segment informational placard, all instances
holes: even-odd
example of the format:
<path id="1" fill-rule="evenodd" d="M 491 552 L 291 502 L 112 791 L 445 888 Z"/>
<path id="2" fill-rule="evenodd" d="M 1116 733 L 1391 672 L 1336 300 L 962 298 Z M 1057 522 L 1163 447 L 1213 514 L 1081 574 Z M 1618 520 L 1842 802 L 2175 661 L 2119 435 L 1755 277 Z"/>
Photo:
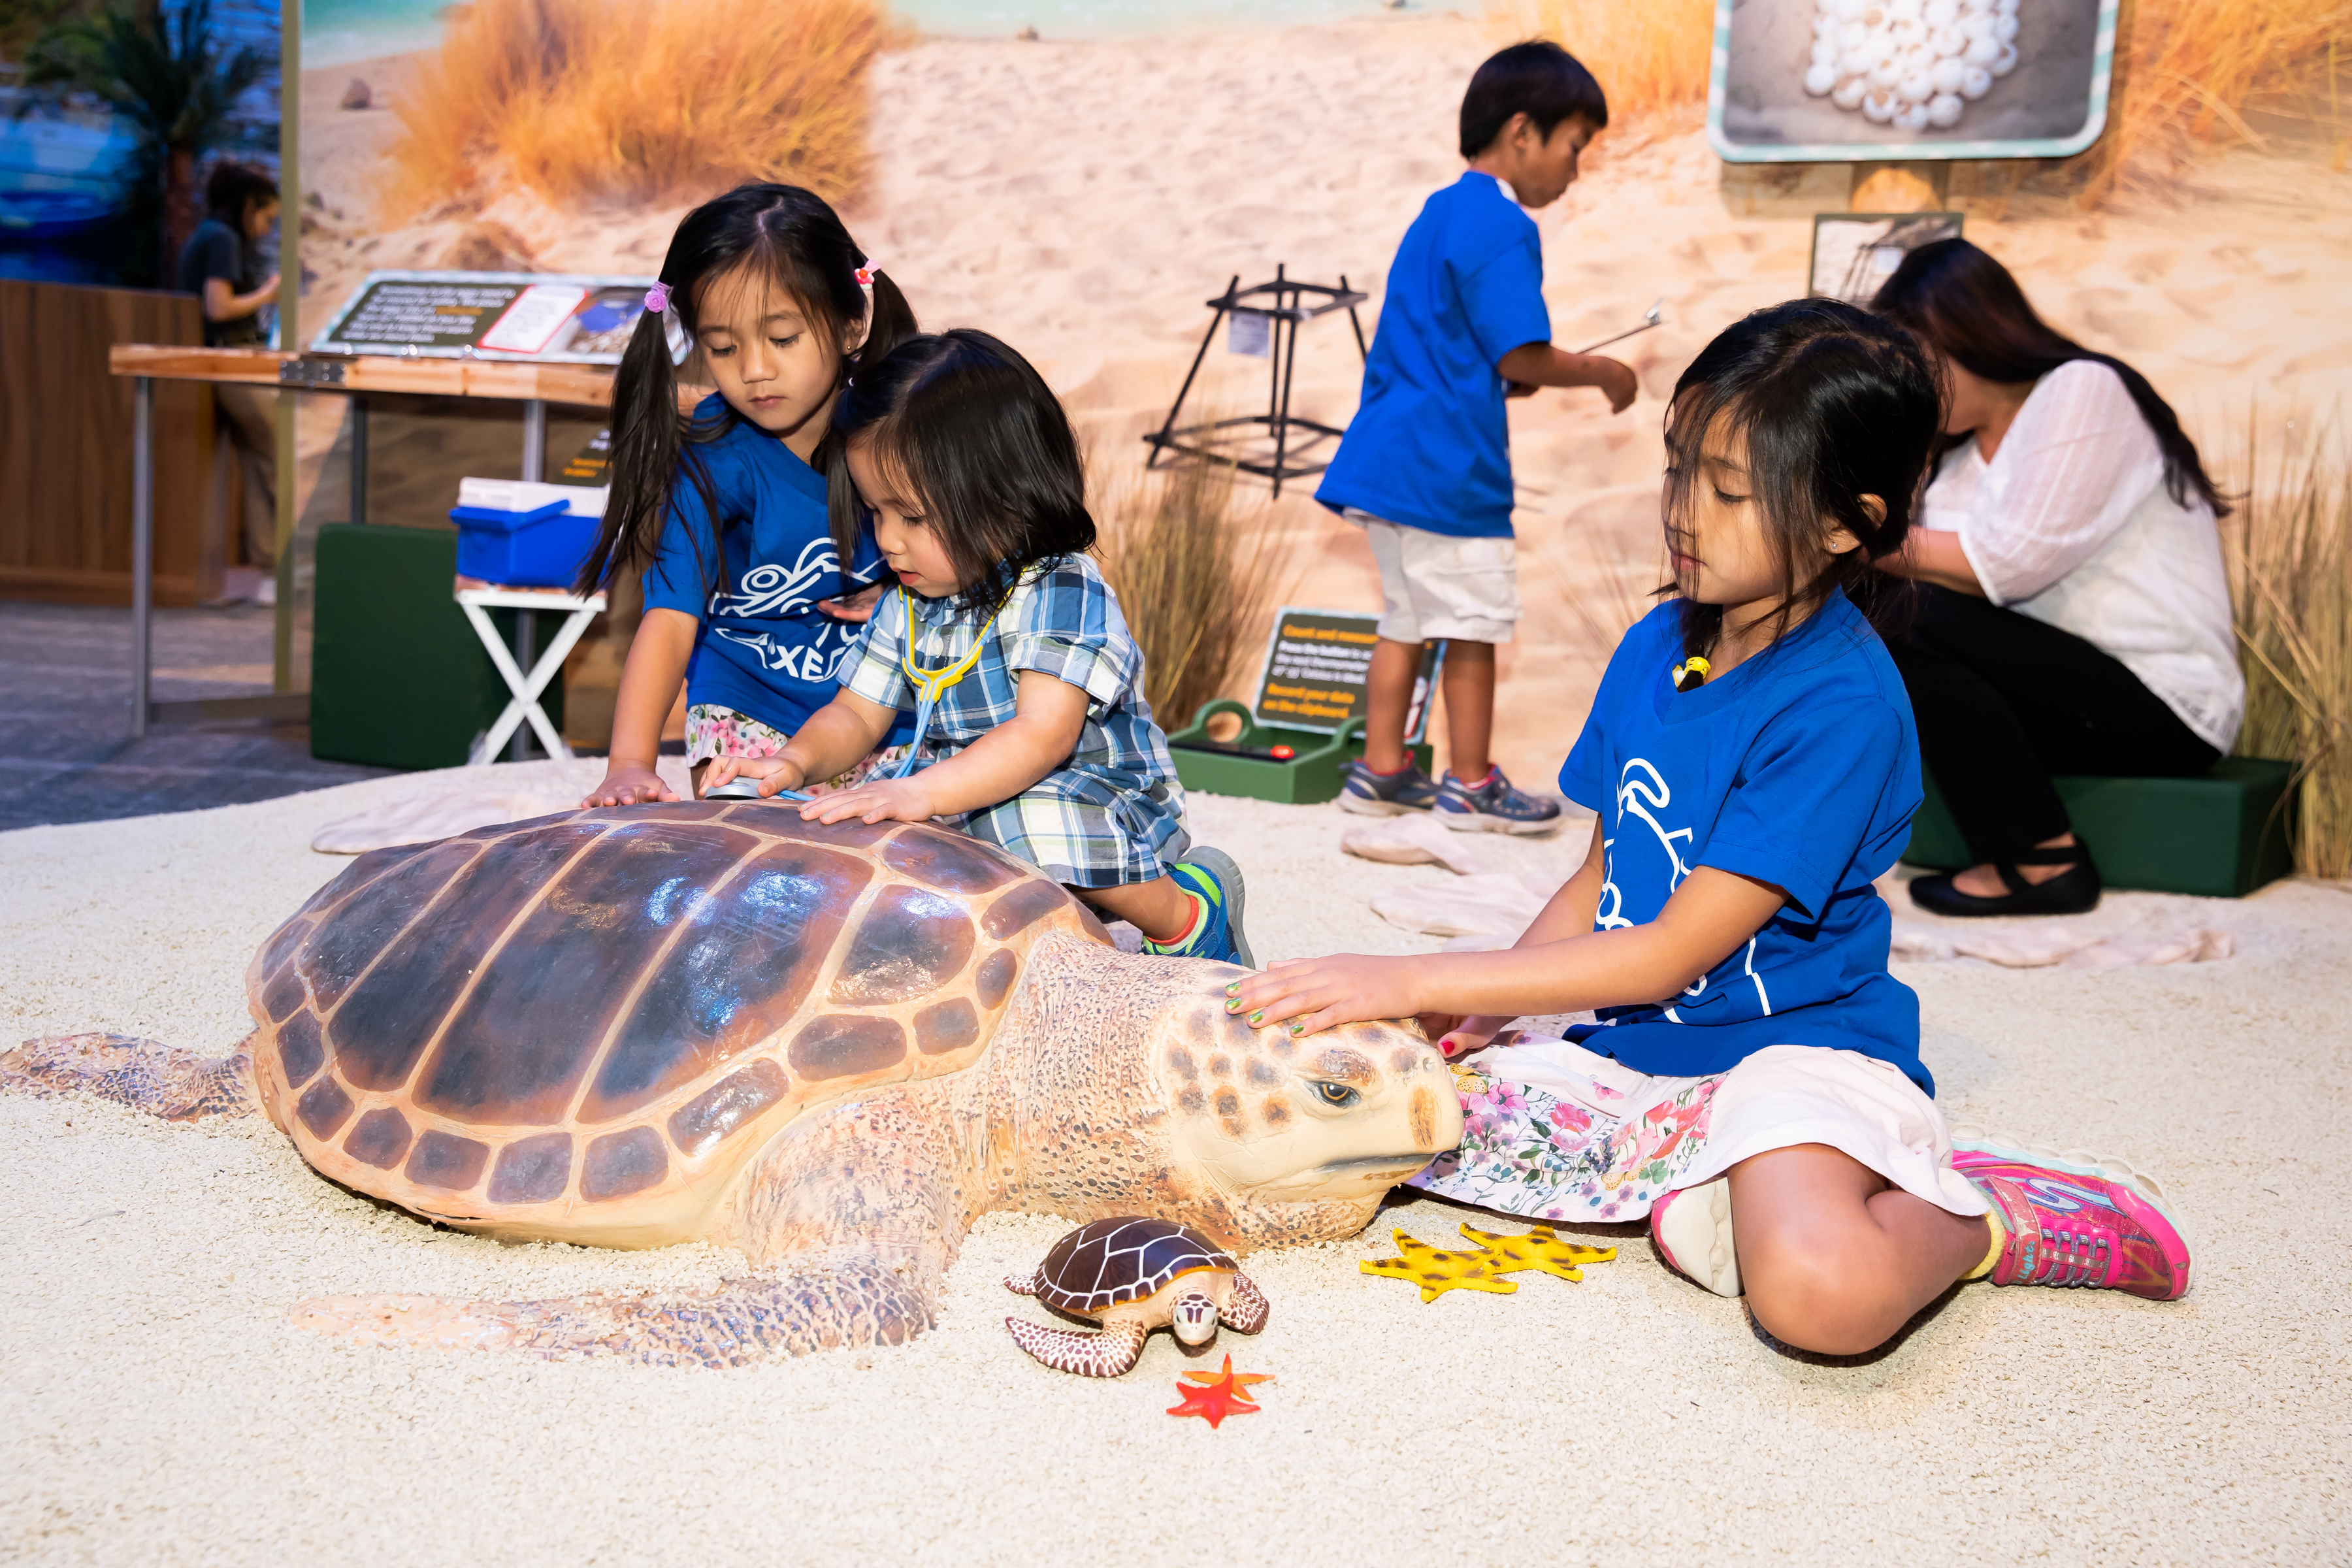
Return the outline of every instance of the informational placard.
<path id="1" fill-rule="evenodd" d="M 381 270 L 372 273 L 312 342 L 311 352 L 616 364 L 644 310 L 644 295 L 654 280 L 646 278 L 488 272 Z M 687 344 L 674 320 L 668 324 L 673 358 L 682 360 Z"/>
<path id="2" fill-rule="evenodd" d="M 1912 249 L 1938 240 L 1961 237 L 1964 216 L 1956 212 L 1897 214 L 1827 213 L 1816 216 L 1808 293 L 1865 306 Z"/>
<path id="3" fill-rule="evenodd" d="M 1254 710 L 1257 721 L 1265 726 L 1329 734 L 1365 712 L 1370 666 L 1378 641 L 1376 615 L 1285 606 L 1276 616 Z M 1421 667 L 1406 718 L 1407 743 L 1417 742 L 1423 734 L 1431 693 L 1442 661 L 1442 643 L 1424 644 Z"/>
<path id="4" fill-rule="evenodd" d="M 1734 163 L 2011 159 L 2071 156 L 2095 142 L 2107 119 L 2118 0 L 1717 0 L 1707 113 L 1708 138 L 1718 156 Z"/>

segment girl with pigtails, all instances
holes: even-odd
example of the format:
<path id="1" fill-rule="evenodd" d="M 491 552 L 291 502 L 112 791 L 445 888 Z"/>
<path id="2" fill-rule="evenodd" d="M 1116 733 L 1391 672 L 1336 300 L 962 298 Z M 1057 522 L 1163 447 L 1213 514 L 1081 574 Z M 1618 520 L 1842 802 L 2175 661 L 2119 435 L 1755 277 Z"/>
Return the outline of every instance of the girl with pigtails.
<path id="1" fill-rule="evenodd" d="M 582 803 L 593 807 L 677 799 L 655 772 L 662 728 L 685 682 L 688 763 L 697 790 L 714 758 L 772 756 L 836 693 L 836 672 L 878 594 L 885 565 L 855 506 L 831 504 L 854 493 L 831 423 L 836 396 L 860 362 L 874 363 L 917 330 L 903 295 L 858 247 L 829 205 L 799 186 L 746 184 L 690 211 L 679 225 L 618 371 L 614 393 L 612 479 L 602 531 L 581 574 L 583 592 L 606 587 L 626 568 L 642 570 L 645 608 L 621 677 L 606 775 Z M 678 411 L 673 337 L 697 347 L 717 390 L 685 415 Z M 893 731 L 872 755 L 806 787 L 813 795 L 852 786 L 902 752 L 906 735 Z"/>

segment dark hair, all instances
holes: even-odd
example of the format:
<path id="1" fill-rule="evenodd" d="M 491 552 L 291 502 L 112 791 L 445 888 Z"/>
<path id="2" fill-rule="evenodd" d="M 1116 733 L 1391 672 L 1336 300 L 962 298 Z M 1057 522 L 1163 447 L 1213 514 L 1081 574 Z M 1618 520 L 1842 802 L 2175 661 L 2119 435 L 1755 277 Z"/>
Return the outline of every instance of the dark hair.
<path id="1" fill-rule="evenodd" d="M 1934 367 L 1916 340 L 1902 328 L 1842 300 L 1812 299 L 1755 310 L 1713 339 L 1681 376 L 1670 404 L 1665 434 L 1669 460 L 1663 511 L 1669 544 L 1683 529 L 1710 427 L 1745 433 L 1748 489 L 1759 510 L 1767 541 L 1781 569 L 1782 594 L 1772 633 L 1776 639 L 1837 586 L 1857 598 L 1864 611 L 1884 613 L 1894 599 L 1870 565 L 1903 548 L 1940 430 L 1943 398 Z M 1722 630 L 1723 607 L 1683 600 L 1685 654 L 1704 654 Z M 1859 549 L 1831 556 L 1823 536 L 1840 526 L 1862 542 Z M 1864 496 L 1879 497 L 1885 515 L 1873 518 Z"/>
<path id="2" fill-rule="evenodd" d="M 1465 159 L 1479 156 L 1496 140 L 1514 115 L 1524 112 L 1541 136 L 1549 138 L 1560 122 L 1580 116 L 1595 132 L 1606 128 L 1609 119 L 1605 94 L 1589 70 L 1556 42 L 1538 39 L 1510 46 L 1489 58 L 1475 70 L 1460 110 L 1460 153 Z"/>
<path id="3" fill-rule="evenodd" d="M 868 444 L 880 461 L 902 474 L 967 587 L 959 597 L 961 605 L 994 610 L 1030 564 L 1085 552 L 1096 542 L 1096 526 L 1086 505 L 1084 464 L 1067 415 L 1040 374 L 1013 349 L 985 332 L 959 329 L 908 339 L 871 369 L 863 366 L 841 395 L 833 427 L 845 443 Z M 835 538 L 856 526 L 860 510 L 855 492 L 837 478 L 833 493 Z"/>
<path id="4" fill-rule="evenodd" d="M 2119 359 L 2087 349 L 2048 326 L 2034 311 L 2011 273 L 1982 249 L 1960 238 L 1936 241 L 1911 250 L 1871 301 L 1871 308 L 1906 327 L 1955 363 L 1986 381 L 2004 384 L 2030 383 L 2067 363 L 2092 360 L 2117 374 L 2164 453 L 2167 489 L 2175 505 L 2187 506 L 2192 490 L 2210 506 L 2217 518 L 2231 510 L 2205 469 L 2195 445 L 2182 430 L 2175 412 L 2141 374 Z M 1947 449 L 1967 437 L 1948 437 Z"/>
<path id="5" fill-rule="evenodd" d="M 244 163 L 224 161 L 214 167 L 206 182 L 205 199 L 208 216 L 241 228 L 248 209 L 257 201 L 274 203 L 280 202 L 279 184 L 265 171 Z"/>
<path id="6" fill-rule="evenodd" d="M 677 379 L 667 334 L 670 317 L 694 340 L 708 283 L 741 264 L 755 268 L 793 298 L 823 340 L 836 343 L 868 310 L 856 274 L 867 259 L 828 204 L 804 188 L 751 183 L 694 208 L 679 222 L 658 275 L 668 292 L 669 316 L 643 312 L 625 351 L 614 383 L 608 499 L 602 527 L 578 581 L 583 593 L 605 584 L 625 567 L 649 565 L 657 552 L 676 484 L 681 476 L 695 486 L 715 530 L 719 506 L 698 447 L 729 434 L 742 417 L 723 401 L 717 416 L 699 420 L 677 407 Z M 863 346 L 842 359 L 836 386 L 859 364 L 886 354 L 916 331 L 916 321 L 903 296 L 887 274 L 872 272 L 871 319 Z M 837 432 L 828 432 L 811 465 L 828 473 L 835 489 L 847 484 Z M 708 557 L 701 538 L 692 541 L 707 593 L 726 569 L 714 532 Z M 852 559 L 854 538 L 840 547 L 845 569 Z"/>

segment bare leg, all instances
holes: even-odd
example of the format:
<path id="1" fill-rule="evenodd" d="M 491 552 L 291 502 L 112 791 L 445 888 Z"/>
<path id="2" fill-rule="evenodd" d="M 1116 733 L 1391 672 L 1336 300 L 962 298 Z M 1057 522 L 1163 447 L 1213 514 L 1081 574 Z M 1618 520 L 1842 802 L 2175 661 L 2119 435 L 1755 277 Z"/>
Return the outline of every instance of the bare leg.
<path id="1" fill-rule="evenodd" d="M 1976 897 L 2005 897 L 2009 892 L 2008 887 L 1991 863 L 1983 863 L 1955 875 L 1953 885 L 1957 890 Z M 2073 868 L 2067 865 L 2029 865 L 2015 867 L 2021 878 L 2030 885 L 2039 885 Z M 2051 848 L 2074 846 L 2077 841 L 2071 831 L 2039 843 L 2035 847 Z"/>
<path id="2" fill-rule="evenodd" d="M 1150 882 L 1106 888 L 1071 888 L 1067 890 L 1081 900 L 1134 926 L 1150 941 L 1165 944 L 1181 940 L 1191 928 L 1196 908 L 1173 878 L 1162 877 Z"/>
<path id="3" fill-rule="evenodd" d="M 1496 670 L 1494 645 L 1449 638 L 1441 678 L 1449 746 L 1448 768 L 1460 781 L 1475 784 L 1489 773 Z"/>
<path id="4" fill-rule="evenodd" d="M 1732 1167 L 1729 1176 L 1739 1269 L 1756 1321 L 1784 1344 L 1822 1354 L 1852 1355 L 1875 1349 L 1987 1255 L 1990 1235 L 1985 1219 L 1956 1215 L 1896 1187 L 1850 1157 L 1825 1145 L 1805 1144 L 1759 1154 Z"/>
<path id="5" fill-rule="evenodd" d="M 1368 677 L 1364 763 L 1373 770 L 1386 774 L 1403 767 L 1407 760 L 1404 745 L 1405 721 L 1422 657 L 1422 645 L 1381 638 L 1375 646 Z"/>

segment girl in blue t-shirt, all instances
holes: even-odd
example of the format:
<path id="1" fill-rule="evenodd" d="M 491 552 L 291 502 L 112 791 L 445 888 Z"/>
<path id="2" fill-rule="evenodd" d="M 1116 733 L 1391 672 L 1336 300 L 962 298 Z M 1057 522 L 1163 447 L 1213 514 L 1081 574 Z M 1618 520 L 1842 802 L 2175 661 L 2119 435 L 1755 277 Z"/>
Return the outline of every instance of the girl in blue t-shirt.
<path id="1" fill-rule="evenodd" d="M 1414 1180 L 1430 1190 L 1543 1219 L 1649 1220 L 1668 1264 L 1724 1295 L 1746 1293 L 1758 1321 L 1787 1345 L 1834 1355 L 1872 1350 L 1958 1279 L 2096 1286 L 2171 1300 L 2188 1288 L 2189 1251 L 2154 1183 L 2114 1161 L 2032 1150 L 1947 1128 L 1920 1058 L 1917 998 L 1887 972 L 1891 916 L 1872 884 L 1901 853 L 1922 791 L 1916 735 L 1902 680 L 1849 593 L 1867 588 L 1872 563 L 1902 550 L 1941 418 L 1937 367 L 1902 329 L 1837 301 L 1813 300 L 1757 311 L 1716 339 L 1680 378 L 1669 416 L 1664 519 L 1673 596 L 1625 636 L 1559 778 L 1563 793 L 1599 814 L 1587 858 L 1509 952 L 1287 962 L 1229 987 L 1229 1009 L 1299 1035 L 1360 1019 L 1421 1015 L 1456 1062 L 1466 1105 L 1464 1144 Z M 1591 1010 L 1597 1019 L 1556 1040 L 1503 1032 L 1515 1017 Z"/>
<path id="2" fill-rule="evenodd" d="M 857 247 L 828 204 L 801 187 L 757 183 L 740 186 L 689 212 L 679 225 L 616 374 L 611 488 L 601 534 L 582 574 L 583 591 L 608 585 L 625 567 L 642 569 L 645 609 L 621 678 L 606 776 L 582 804 L 595 806 L 677 799 L 655 773 L 662 730 L 686 683 L 688 759 L 697 787 L 715 757 L 773 755 L 835 693 L 837 670 L 877 594 L 884 566 L 868 531 L 831 526 L 831 495 L 849 484 L 830 421 L 836 395 L 858 362 L 877 360 L 916 330 L 904 296 Z M 673 344 L 694 344 L 718 390 L 685 416 L 678 413 Z M 883 750 L 814 791 L 851 785 L 892 754 L 889 736 Z"/>

